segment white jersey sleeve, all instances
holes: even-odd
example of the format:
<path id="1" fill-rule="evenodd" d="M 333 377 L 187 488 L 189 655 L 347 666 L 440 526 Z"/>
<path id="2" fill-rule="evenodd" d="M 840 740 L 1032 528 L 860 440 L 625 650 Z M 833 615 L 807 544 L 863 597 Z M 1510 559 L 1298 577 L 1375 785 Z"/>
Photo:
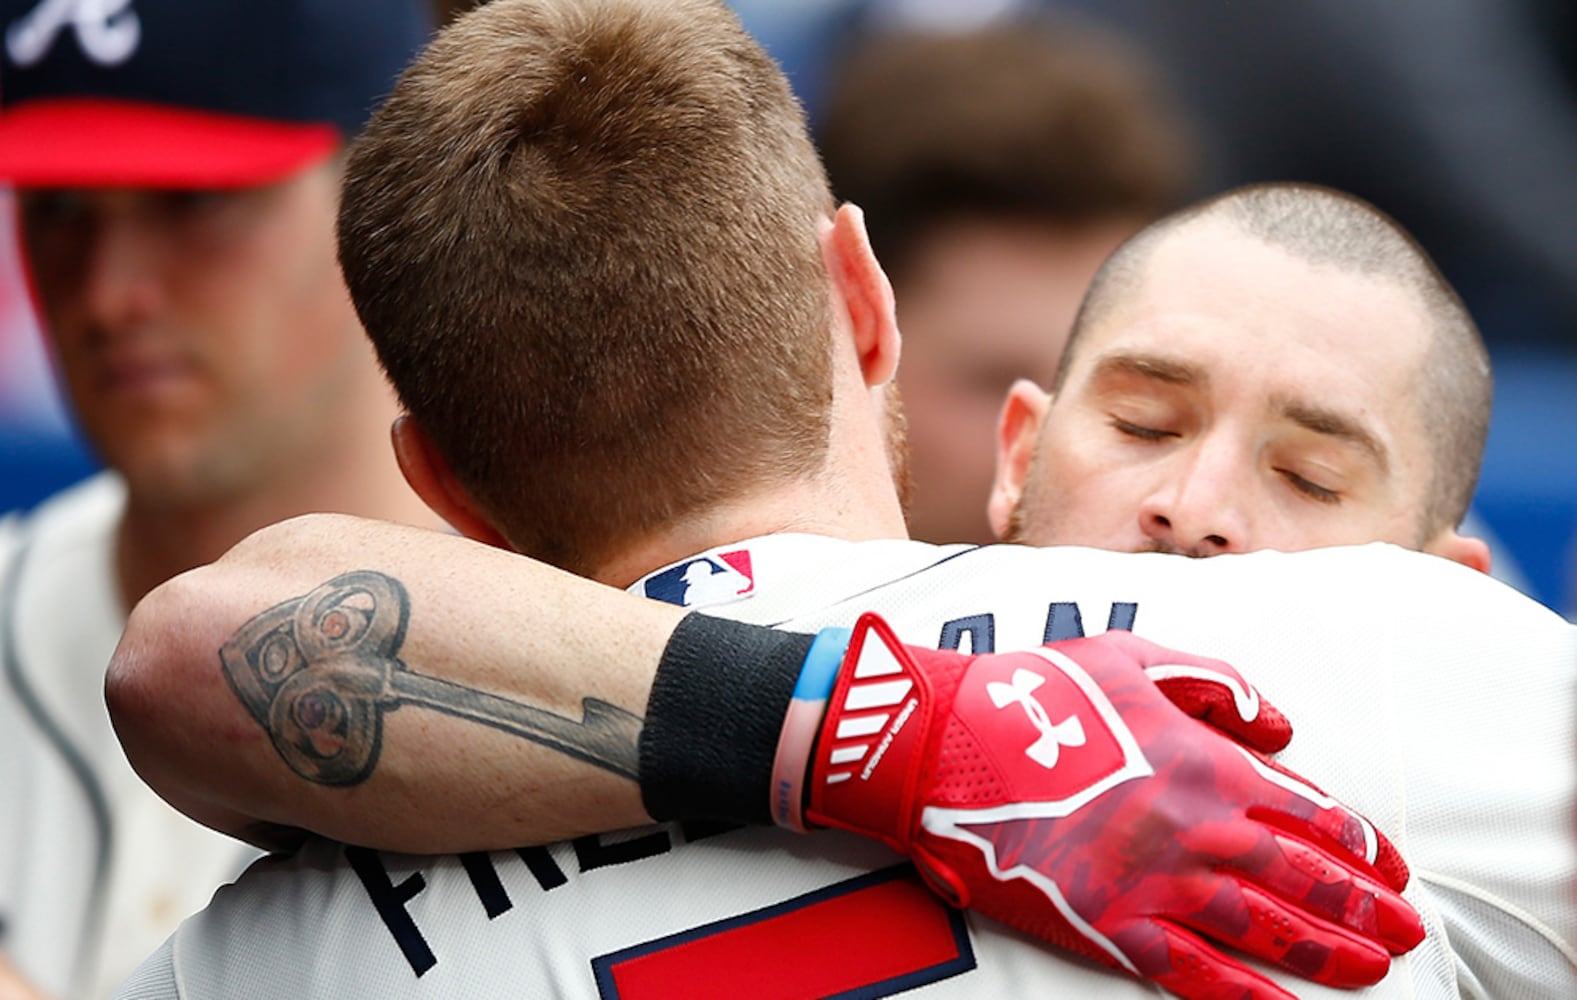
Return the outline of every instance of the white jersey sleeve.
<path id="1" fill-rule="evenodd" d="M 174 939 L 173 935 L 142 962 L 120 986 L 116 995 L 124 1000 L 177 1000 L 181 995 L 175 975 L 173 957 Z"/>
<path id="2" fill-rule="evenodd" d="M 1577 862 L 1571 818 L 1577 811 L 1577 628 L 1498 583 L 1442 560 L 1385 547 L 1196 560 L 1075 550 L 939 549 L 913 544 L 770 539 L 697 557 L 728 582 L 714 613 L 802 630 L 850 622 L 863 610 L 883 611 L 907 641 L 986 652 L 1123 626 L 1163 644 L 1229 659 L 1245 671 L 1299 728 L 1286 762 L 1377 822 L 1414 866 L 1409 892 L 1431 933 L 1380 985 L 1356 995 L 1279 977 L 1301 997 L 1495 998 L 1576 996 Z M 907 864 L 874 843 L 840 835 L 669 827 L 513 852 L 425 860 L 315 843 L 291 858 L 262 861 L 179 930 L 169 951 L 170 976 L 184 997 L 433 996 L 471 995 L 634 1000 L 772 995 L 797 1000 L 834 994 L 928 998 L 1039 995 L 1099 998 L 1161 995 L 1154 988 L 1058 954 L 984 919 L 950 910 L 923 891 Z M 647 579 L 682 594 L 702 575 L 681 564 Z"/>

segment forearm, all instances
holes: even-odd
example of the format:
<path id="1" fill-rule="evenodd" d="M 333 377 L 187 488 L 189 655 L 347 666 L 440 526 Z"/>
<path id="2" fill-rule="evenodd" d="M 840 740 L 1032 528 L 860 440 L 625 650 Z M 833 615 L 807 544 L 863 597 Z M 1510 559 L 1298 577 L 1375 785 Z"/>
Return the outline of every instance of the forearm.
<path id="1" fill-rule="evenodd" d="M 135 609 L 109 670 L 106 697 L 131 762 L 160 793 L 204 822 L 255 840 L 266 827 L 300 827 L 337 839 L 402 851 L 481 849 L 542 842 L 648 821 L 634 778 L 640 718 L 664 644 L 683 613 L 457 537 L 326 514 L 298 519 L 258 532 L 214 565 L 183 575 L 155 590 Z M 354 641 L 364 622 L 376 634 Z"/>

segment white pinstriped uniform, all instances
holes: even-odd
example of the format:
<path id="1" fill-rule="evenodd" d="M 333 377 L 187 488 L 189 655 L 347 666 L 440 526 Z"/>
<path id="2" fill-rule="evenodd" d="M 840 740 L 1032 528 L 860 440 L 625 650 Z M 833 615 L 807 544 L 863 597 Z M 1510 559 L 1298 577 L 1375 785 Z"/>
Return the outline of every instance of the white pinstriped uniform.
<path id="1" fill-rule="evenodd" d="M 1075 549 L 971 548 L 778 536 L 723 547 L 655 574 L 631 589 L 670 596 L 706 592 L 717 615 L 808 631 L 878 609 L 909 642 L 1014 649 L 1113 622 L 1165 645 L 1231 660 L 1289 715 L 1299 732 L 1284 760 L 1369 817 L 1396 842 L 1414 869 L 1407 896 L 1421 911 L 1431 934 L 1380 986 L 1356 995 L 1284 979 L 1302 997 L 1577 997 L 1577 793 L 1577 627 L 1493 580 L 1446 561 L 1381 545 L 1289 555 L 1262 553 L 1200 561 Z M 672 827 L 519 852 L 435 859 L 382 855 L 315 843 L 292 858 L 262 861 L 177 932 L 124 987 L 124 998 L 307 996 L 705 997 L 726 966 L 767 970 L 752 995 L 810 996 L 836 988 L 851 996 L 964 997 L 1038 995 L 1127 998 L 1159 991 L 1048 951 L 978 916 L 960 920 L 937 905 L 917 918 L 924 927 L 884 936 L 895 910 L 828 916 L 838 904 L 876 891 L 897 858 L 871 843 L 826 832 L 808 839 L 764 828 L 706 836 Z M 890 958 L 909 979 L 870 972 L 876 958 Z M 813 928 L 832 929 L 832 941 L 804 944 Z M 791 931 L 792 918 L 809 912 L 812 925 Z"/>
<path id="2" fill-rule="evenodd" d="M 37 987 L 66 1000 L 105 996 L 189 914 L 203 906 L 217 886 L 238 874 L 257 851 L 196 824 L 165 804 L 131 770 L 110 725 L 103 697 L 104 671 L 125 624 L 114 576 L 113 539 L 125 496 L 120 479 L 105 473 L 52 499 L 27 518 L 11 518 L 0 537 L 0 793 L 0 949 Z"/>

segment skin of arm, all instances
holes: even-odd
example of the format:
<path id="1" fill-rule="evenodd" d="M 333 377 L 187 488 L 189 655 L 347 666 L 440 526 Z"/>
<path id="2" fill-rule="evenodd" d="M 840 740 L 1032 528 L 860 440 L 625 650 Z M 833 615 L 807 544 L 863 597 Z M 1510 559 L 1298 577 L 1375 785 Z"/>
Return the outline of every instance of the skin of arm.
<path id="1" fill-rule="evenodd" d="M 456 536 L 332 515 L 310 515 L 258 531 L 214 564 L 183 574 L 151 592 L 134 610 L 107 672 L 106 697 L 117 732 L 137 773 L 171 803 L 206 824 L 264 847 L 286 846 L 304 830 L 355 844 L 377 829 L 378 848 L 416 853 L 503 848 L 649 823 L 633 775 L 640 718 L 664 645 L 685 613 Z M 446 837 L 433 839 L 433 815 L 445 816 Z M 463 784 L 425 777 L 457 773 L 471 775 Z M 551 812 L 531 809 L 531 798 L 556 802 Z M 455 844 L 457 830 L 468 830 L 469 843 Z"/>
<path id="2" fill-rule="evenodd" d="M 0 1000 L 48 1000 L 47 996 L 27 982 L 1 952 L 0 955 Z"/>

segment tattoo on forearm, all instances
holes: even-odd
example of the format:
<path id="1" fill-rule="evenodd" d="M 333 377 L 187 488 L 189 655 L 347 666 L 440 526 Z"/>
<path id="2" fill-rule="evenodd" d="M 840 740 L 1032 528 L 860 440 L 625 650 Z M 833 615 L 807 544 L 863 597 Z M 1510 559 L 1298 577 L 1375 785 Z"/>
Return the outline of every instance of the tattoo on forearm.
<path id="1" fill-rule="evenodd" d="M 583 718 L 579 721 L 500 696 L 408 670 L 398 656 L 406 634 L 410 600 L 401 582 L 375 571 L 354 571 L 334 578 L 309 593 L 263 612 L 238 630 L 220 649 L 220 661 L 231 687 L 292 769 L 310 781 L 332 785 L 353 785 L 364 781 L 376 767 L 382 744 L 382 714 L 408 704 L 439 711 L 508 732 L 632 779 L 637 777 L 637 745 L 642 718 L 595 697 L 582 699 Z"/>

